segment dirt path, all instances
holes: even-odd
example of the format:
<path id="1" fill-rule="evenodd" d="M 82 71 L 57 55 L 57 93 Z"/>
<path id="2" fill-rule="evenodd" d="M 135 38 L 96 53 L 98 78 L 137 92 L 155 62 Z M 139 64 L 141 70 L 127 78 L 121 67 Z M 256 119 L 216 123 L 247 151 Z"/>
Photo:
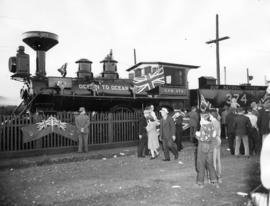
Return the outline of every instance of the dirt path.
<path id="1" fill-rule="evenodd" d="M 0 171 L 0 199 L 1 205 L 16 205 L 20 206 L 39 205 L 76 206 L 95 205 L 118 206 L 157 205 L 155 206 L 174 205 L 192 206 L 205 205 L 214 206 L 245 205 L 247 201 L 247 197 L 238 196 L 236 192 L 249 192 L 260 184 L 259 179 L 259 165 L 257 156 L 249 159 L 240 158 L 236 158 L 229 155 L 223 155 L 222 161 L 223 167 L 223 182 L 218 189 L 207 183 L 203 189 L 198 188 L 195 183 L 196 174 L 194 167 L 193 150 L 185 151 L 181 153 L 179 161 L 162 162 L 162 156 L 154 160 L 149 160 L 149 158 L 138 159 L 135 155 L 125 156 L 103 160 L 89 160 L 78 162 L 74 162 L 59 164 L 45 165 L 37 167 L 4 170 Z"/>

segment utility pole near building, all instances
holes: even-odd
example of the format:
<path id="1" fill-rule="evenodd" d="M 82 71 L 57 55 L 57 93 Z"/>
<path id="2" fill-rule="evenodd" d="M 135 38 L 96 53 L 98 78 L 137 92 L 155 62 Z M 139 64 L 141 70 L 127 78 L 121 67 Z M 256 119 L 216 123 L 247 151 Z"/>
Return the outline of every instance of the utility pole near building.
<path id="1" fill-rule="evenodd" d="M 230 38 L 227 36 L 220 38 L 219 37 L 219 27 L 218 14 L 216 14 L 216 39 L 206 42 L 206 44 L 208 44 L 215 43 L 216 45 L 216 65 L 217 69 L 216 67 L 217 77 L 217 84 L 220 85 L 220 67 L 219 50 L 219 41 L 225 40 Z"/>
<path id="2" fill-rule="evenodd" d="M 134 66 L 137 62 L 136 57 L 136 49 L 134 47 Z"/>
<path id="3" fill-rule="evenodd" d="M 226 67 L 224 67 L 224 84 L 226 85 L 227 84 L 226 81 Z"/>

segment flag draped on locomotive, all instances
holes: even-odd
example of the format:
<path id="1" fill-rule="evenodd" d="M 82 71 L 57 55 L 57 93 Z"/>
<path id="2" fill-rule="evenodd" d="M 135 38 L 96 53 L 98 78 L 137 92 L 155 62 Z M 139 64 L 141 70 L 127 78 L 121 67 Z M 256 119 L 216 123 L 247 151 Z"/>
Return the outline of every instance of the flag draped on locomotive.
<path id="1" fill-rule="evenodd" d="M 67 62 L 58 70 L 62 76 L 56 77 L 47 76 L 46 71 L 45 60 L 46 52 L 58 43 L 58 36 L 52 33 L 39 31 L 31 31 L 23 34 L 23 41 L 29 46 L 36 51 L 36 72 L 33 76 L 30 74 L 29 55 L 24 52 L 24 47 L 20 46 L 16 56 L 9 59 L 9 66 L 10 72 L 15 73 L 10 77 L 15 80 L 24 82 L 24 86 L 21 90 L 21 96 L 23 101 L 20 106 L 24 107 L 22 112 L 29 108 L 32 111 L 40 110 L 45 111 L 75 111 L 82 106 L 89 110 L 102 111 L 137 110 L 142 108 L 148 104 L 153 104 L 156 106 L 161 106 L 165 105 L 172 108 L 183 108 L 189 106 L 189 93 L 187 81 L 188 70 L 199 68 L 197 66 L 159 62 L 141 62 L 128 69 L 130 79 L 119 78 L 117 70 L 117 62 L 113 57 L 112 51 L 100 62 L 103 67 L 103 72 L 95 78 L 92 72 L 92 62 L 85 58 L 77 60 L 78 66 L 77 77 L 66 77 L 68 70 Z"/>

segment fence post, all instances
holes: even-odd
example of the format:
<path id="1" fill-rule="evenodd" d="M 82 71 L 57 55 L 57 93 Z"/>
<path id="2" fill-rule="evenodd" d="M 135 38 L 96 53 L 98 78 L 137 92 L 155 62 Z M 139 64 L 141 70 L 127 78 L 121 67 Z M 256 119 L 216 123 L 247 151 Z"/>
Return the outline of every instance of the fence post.
<path id="1" fill-rule="evenodd" d="M 108 142 L 111 143 L 113 142 L 113 115 L 114 114 L 110 113 L 108 115 Z"/>

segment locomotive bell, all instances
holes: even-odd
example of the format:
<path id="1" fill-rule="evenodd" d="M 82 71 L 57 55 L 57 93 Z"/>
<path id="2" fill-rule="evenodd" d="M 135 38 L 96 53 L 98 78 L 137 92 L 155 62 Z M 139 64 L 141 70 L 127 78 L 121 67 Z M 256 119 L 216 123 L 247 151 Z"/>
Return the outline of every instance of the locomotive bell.
<path id="1" fill-rule="evenodd" d="M 91 70 L 92 70 L 91 66 L 92 62 L 87 59 L 80 59 L 74 63 L 76 63 L 80 64 L 79 65 L 77 75 L 78 78 L 89 78 L 89 79 L 93 78 L 93 74 Z"/>
<path id="2" fill-rule="evenodd" d="M 29 71 L 30 71 L 29 63 L 30 61 L 29 55 L 24 52 L 24 50 L 25 50 L 23 46 L 19 46 L 18 50 L 17 51 L 16 57 L 10 57 L 9 60 L 9 71 L 13 73 L 15 73 L 12 77 L 13 79 L 17 79 L 17 80 L 22 78 L 29 77 L 30 75 Z"/>

